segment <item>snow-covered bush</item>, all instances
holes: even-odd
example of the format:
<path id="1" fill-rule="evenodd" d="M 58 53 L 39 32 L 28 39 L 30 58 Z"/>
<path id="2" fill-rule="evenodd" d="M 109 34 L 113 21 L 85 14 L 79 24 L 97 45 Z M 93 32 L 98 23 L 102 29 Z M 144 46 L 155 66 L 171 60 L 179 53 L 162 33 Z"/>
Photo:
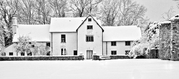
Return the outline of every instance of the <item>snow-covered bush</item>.
<path id="1" fill-rule="evenodd" d="M 150 23 L 145 29 L 142 33 L 143 33 L 141 39 L 137 41 L 139 42 L 135 43 L 134 44 L 129 54 L 129 56 L 134 57 L 139 56 L 143 56 L 147 57 L 150 52 L 149 52 L 151 49 L 159 46 L 159 30 L 158 28 L 159 24 L 157 23 Z"/>
<path id="2" fill-rule="evenodd" d="M 18 42 L 15 47 L 17 54 L 20 53 L 20 54 L 23 53 L 26 55 L 33 56 L 31 55 L 35 56 L 38 56 L 47 55 L 47 52 L 49 52 L 49 47 L 46 46 L 42 44 L 37 44 L 37 42 L 32 42 L 30 38 L 27 36 L 22 36 L 18 38 Z"/>
<path id="3" fill-rule="evenodd" d="M 29 52 L 31 45 L 29 44 L 30 38 L 28 36 L 21 36 L 18 38 L 18 42 L 16 46 L 15 47 L 17 54 L 20 53 L 20 54 L 22 53 L 26 54 L 25 53 L 27 54 Z"/>

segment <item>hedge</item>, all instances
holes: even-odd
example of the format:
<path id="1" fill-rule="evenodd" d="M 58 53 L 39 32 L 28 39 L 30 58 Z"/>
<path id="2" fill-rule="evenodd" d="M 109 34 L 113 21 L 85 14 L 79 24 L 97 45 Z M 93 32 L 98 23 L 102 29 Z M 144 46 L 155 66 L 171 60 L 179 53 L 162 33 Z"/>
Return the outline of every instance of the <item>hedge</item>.
<path id="1" fill-rule="evenodd" d="M 96 55 L 93 55 L 93 60 L 100 60 L 100 56 Z"/>
<path id="2" fill-rule="evenodd" d="M 130 59 L 130 57 L 128 56 L 115 55 L 108 56 L 110 57 L 110 61 L 112 59 Z M 100 56 L 96 55 L 93 55 L 93 60 L 106 60 L 104 59 L 100 59 Z"/>
<path id="3" fill-rule="evenodd" d="M 111 54 L 110 59 L 130 59 L 130 57 L 128 56 L 116 55 L 112 55 Z"/>
<path id="4" fill-rule="evenodd" d="M 10 61 L 23 60 L 84 60 L 84 56 L 43 56 L 31 57 L 27 57 L 23 56 L 25 57 L 0 57 L 0 61 Z"/>

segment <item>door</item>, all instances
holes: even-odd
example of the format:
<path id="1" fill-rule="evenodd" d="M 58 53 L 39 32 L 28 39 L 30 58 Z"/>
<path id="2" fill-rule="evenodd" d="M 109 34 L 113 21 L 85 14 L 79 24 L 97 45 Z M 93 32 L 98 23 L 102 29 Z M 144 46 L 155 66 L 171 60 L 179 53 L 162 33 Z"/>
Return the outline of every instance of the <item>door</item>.
<path id="1" fill-rule="evenodd" d="M 86 55 L 86 59 L 92 59 L 93 57 L 93 50 L 87 50 Z"/>
<path id="2" fill-rule="evenodd" d="M 61 55 L 67 55 L 66 50 L 65 48 L 61 48 Z"/>

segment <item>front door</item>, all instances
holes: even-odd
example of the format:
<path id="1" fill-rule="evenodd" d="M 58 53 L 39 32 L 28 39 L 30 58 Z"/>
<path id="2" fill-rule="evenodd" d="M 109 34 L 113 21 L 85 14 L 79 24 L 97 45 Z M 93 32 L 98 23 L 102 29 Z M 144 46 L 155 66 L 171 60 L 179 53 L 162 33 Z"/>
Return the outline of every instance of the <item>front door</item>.
<path id="1" fill-rule="evenodd" d="M 86 59 L 92 59 L 93 57 L 93 50 L 87 50 L 86 55 Z"/>

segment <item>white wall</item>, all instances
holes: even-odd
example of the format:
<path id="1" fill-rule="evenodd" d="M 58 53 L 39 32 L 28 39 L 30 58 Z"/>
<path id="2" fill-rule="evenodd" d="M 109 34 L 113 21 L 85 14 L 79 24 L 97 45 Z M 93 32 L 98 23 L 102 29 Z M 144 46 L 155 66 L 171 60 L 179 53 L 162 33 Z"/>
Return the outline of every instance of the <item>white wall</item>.
<path id="1" fill-rule="evenodd" d="M 103 42 L 103 55 L 105 55 L 106 57 L 107 53 L 107 42 Z"/>
<path id="2" fill-rule="evenodd" d="M 9 56 L 9 52 L 13 52 L 13 56 L 17 56 L 16 49 L 15 48 L 15 44 L 13 44 L 9 46 L 4 49 L 4 51 L 6 54 L 6 56 Z"/>
<path id="3" fill-rule="evenodd" d="M 130 50 L 132 46 L 133 42 L 132 41 L 130 46 L 125 46 L 125 41 L 118 41 L 116 42 L 116 46 L 111 46 L 111 41 L 107 41 L 109 42 L 103 42 L 103 51 L 105 54 L 107 50 L 107 55 L 111 55 L 111 51 L 114 51 L 112 50 L 117 51 L 117 55 L 125 55 L 125 50 Z"/>
<path id="4" fill-rule="evenodd" d="M 50 45 L 54 46 L 52 48 L 52 52 L 53 56 L 57 56 L 61 55 L 61 48 L 66 48 L 67 55 L 73 55 L 74 53 L 73 54 L 74 50 L 77 50 L 77 34 L 75 33 L 52 33 L 52 43 L 54 43 Z M 66 43 L 61 43 L 61 34 L 65 34 L 66 36 Z"/>
<path id="5" fill-rule="evenodd" d="M 78 48 L 77 46 L 78 50 L 78 53 L 82 53 L 86 59 L 86 51 L 89 50 L 93 50 L 93 54 L 94 53 L 97 55 L 102 55 L 102 30 L 92 18 L 92 21 L 90 22 L 89 23 L 87 19 L 82 26 L 78 29 L 78 40 L 77 38 L 78 42 Z M 94 41 L 92 42 L 86 42 L 86 35 L 93 35 L 94 39 Z M 93 25 L 93 29 L 91 30 L 87 30 L 87 25 Z"/>

